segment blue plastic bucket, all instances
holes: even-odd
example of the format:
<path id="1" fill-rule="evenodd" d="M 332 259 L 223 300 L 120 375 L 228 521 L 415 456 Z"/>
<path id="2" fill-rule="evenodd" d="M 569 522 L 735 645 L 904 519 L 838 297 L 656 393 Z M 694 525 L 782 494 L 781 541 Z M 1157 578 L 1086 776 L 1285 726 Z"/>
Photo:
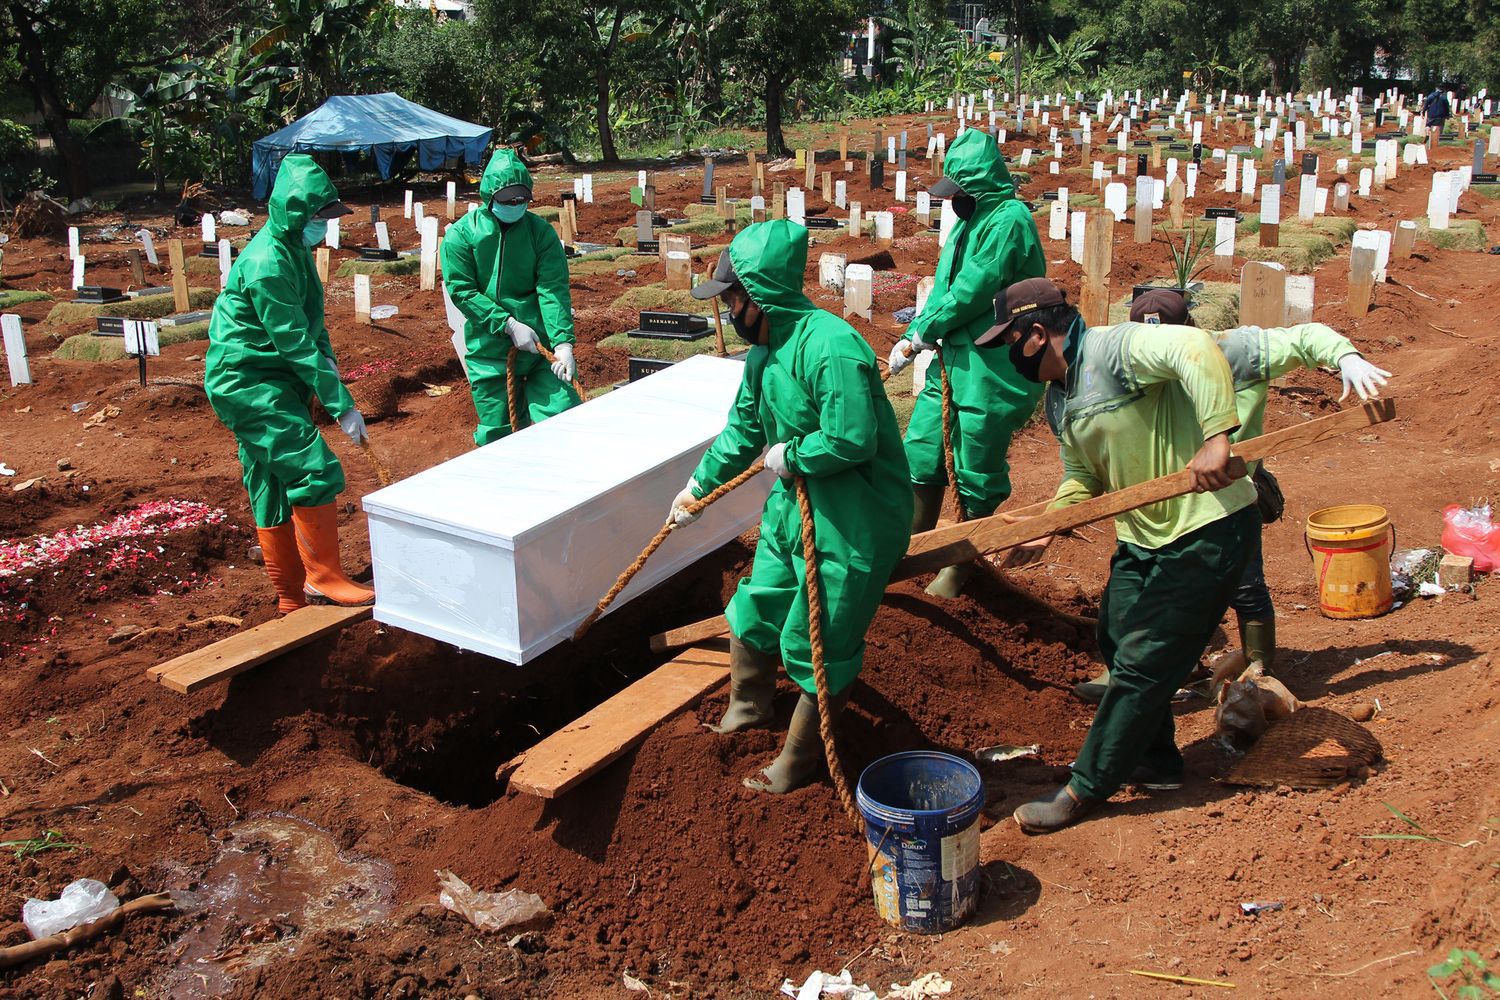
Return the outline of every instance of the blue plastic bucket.
<path id="1" fill-rule="evenodd" d="M 961 758 L 935 751 L 910 751 L 887 756 L 866 767 L 859 780 L 856 798 L 865 822 L 875 906 L 882 919 L 901 930 L 933 934 L 957 928 L 973 914 L 977 905 L 979 877 L 979 815 L 984 802 L 984 786 L 977 768 Z"/>

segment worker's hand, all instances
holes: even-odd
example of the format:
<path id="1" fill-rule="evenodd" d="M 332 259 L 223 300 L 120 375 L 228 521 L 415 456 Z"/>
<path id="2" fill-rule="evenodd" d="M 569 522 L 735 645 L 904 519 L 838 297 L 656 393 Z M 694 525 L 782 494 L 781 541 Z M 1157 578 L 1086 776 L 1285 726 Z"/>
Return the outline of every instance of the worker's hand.
<path id="1" fill-rule="evenodd" d="M 369 442 L 364 419 L 357 408 L 352 408 L 338 418 L 338 423 L 342 431 L 357 445 L 363 445 Z"/>
<path id="2" fill-rule="evenodd" d="M 923 331 L 908 328 L 907 335 L 911 345 L 913 353 L 924 351 L 934 350 L 938 346 L 935 338 L 930 341 L 923 337 Z"/>
<path id="3" fill-rule="evenodd" d="M 691 512 L 687 508 L 698 501 L 695 490 L 697 485 L 694 480 L 690 480 L 683 490 L 674 498 L 666 523 L 675 527 L 681 527 L 696 521 L 700 516 L 702 512 Z"/>
<path id="4" fill-rule="evenodd" d="M 911 363 L 916 353 L 913 349 L 911 341 L 904 339 L 899 339 L 893 347 L 888 358 L 888 365 L 891 376 L 895 376 Z"/>
<path id="5" fill-rule="evenodd" d="M 1016 546 L 1006 551 L 999 563 L 1001 569 L 1014 569 L 1033 564 L 1041 560 L 1055 536 L 1050 535 Z M 1022 517 L 1001 513 L 1001 517 L 1007 524 L 1018 524 L 1030 519 L 1030 517 Z"/>
<path id="6" fill-rule="evenodd" d="M 1233 480 L 1229 473 L 1230 445 L 1228 432 L 1222 432 L 1207 439 L 1190 462 L 1188 468 L 1193 491 L 1199 493 L 1217 491 L 1230 485 Z"/>
<path id="7" fill-rule="evenodd" d="M 510 337 L 517 348 L 534 354 L 537 353 L 537 339 L 535 329 L 511 317 L 506 320 L 504 332 Z"/>
<path id="8" fill-rule="evenodd" d="M 1339 359 L 1338 364 L 1343 384 L 1343 393 L 1338 399 L 1342 402 L 1353 389 L 1362 401 L 1379 397 L 1379 389 L 1386 384 L 1391 373 L 1375 366 L 1367 361 L 1359 353 L 1350 353 Z"/>
<path id="9" fill-rule="evenodd" d="M 791 480 L 792 474 L 787 463 L 785 453 L 787 446 L 783 443 L 778 443 L 771 446 L 766 453 L 764 461 L 765 466 L 782 480 Z"/>
<path id="10" fill-rule="evenodd" d="M 556 347 L 554 352 L 556 360 L 550 367 L 558 379 L 565 383 L 572 383 L 575 377 L 576 369 L 572 345 L 568 343 L 561 343 Z"/>

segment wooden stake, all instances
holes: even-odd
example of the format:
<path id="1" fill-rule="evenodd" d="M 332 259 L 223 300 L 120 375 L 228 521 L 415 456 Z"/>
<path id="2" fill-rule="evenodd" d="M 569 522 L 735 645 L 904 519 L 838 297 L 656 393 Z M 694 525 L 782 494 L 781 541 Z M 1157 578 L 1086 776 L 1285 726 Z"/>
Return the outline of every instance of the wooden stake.
<path id="1" fill-rule="evenodd" d="M 172 283 L 174 299 L 174 311 L 178 313 L 188 312 L 190 305 L 190 299 L 188 281 L 184 258 L 183 246 L 181 240 L 173 239 L 168 242 L 169 258 L 172 274 Z"/>
<path id="2" fill-rule="evenodd" d="M 1108 325 L 1109 303 L 1109 278 L 1112 266 L 1113 214 L 1103 209 L 1088 209 L 1085 228 L 1083 266 L 1083 281 L 1080 310 L 1088 327 Z"/>
<path id="3" fill-rule="evenodd" d="M 1374 291 L 1374 280 L 1377 252 L 1370 247 L 1356 247 L 1351 251 L 1349 286 L 1347 305 L 1349 315 L 1356 317 L 1364 316 L 1368 312 L 1371 305 Z"/>
<path id="4" fill-rule="evenodd" d="M 1405 220 L 1398 223 L 1393 240 L 1393 247 L 1392 254 L 1397 259 L 1409 259 L 1413 253 L 1417 227 L 1416 222 Z"/>
<path id="5" fill-rule="evenodd" d="M 325 246 L 315 248 L 315 266 L 317 274 L 321 283 L 326 286 L 329 280 L 331 249 Z"/>
<path id="6" fill-rule="evenodd" d="M 1279 246 L 1279 223 L 1273 223 L 1269 224 L 1262 222 L 1259 228 L 1259 245 L 1262 247 L 1275 247 Z"/>
<path id="7" fill-rule="evenodd" d="M 1172 227 L 1179 230 L 1184 227 L 1185 215 L 1186 186 L 1181 177 L 1175 177 L 1169 187 L 1169 211 Z"/>
<path id="8" fill-rule="evenodd" d="M 1263 262 L 1249 261 L 1244 265 L 1241 276 L 1240 313 L 1239 321 L 1241 325 L 1253 325 L 1268 329 L 1285 326 L 1286 310 L 1286 272 L 1282 269 Z"/>
<path id="9" fill-rule="evenodd" d="M 143 256 L 139 250 L 131 249 L 128 253 L 133 285 L 137 287 L 145 287 L 145 278 Z"/>

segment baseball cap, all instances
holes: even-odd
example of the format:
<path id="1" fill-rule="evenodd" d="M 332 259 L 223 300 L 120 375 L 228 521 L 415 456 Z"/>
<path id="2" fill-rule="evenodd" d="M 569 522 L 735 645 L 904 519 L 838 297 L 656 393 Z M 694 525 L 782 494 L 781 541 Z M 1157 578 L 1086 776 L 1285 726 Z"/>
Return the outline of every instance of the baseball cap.
<path id="1" fill-rule="evenodd" d="M 1004 336 L 1016 320 L 1033 311 L 1067 304 L 1066 293 L 1047 278 L 1029 278 L 1008 286 L 994 299 L 995 324 L 974 340 L 976 346 L 984 346 Z"/>
<path id="2" fill-rule="evenodd" d="M 723 250 L 719 256 L 715 270 L 711 278 L 695 286 L 691 293 L 695 299 L 706 300 L 720 295 L 728 289 L 740 283 L 732 264 L 728 250 Z"/>
<path id="3" fill-rule="evenodd" d="M 1129 316 L 1130 321 L 1144 324 L 1184 325 L 1190 322 L 1188 307 L 1184 295 L 1173 289 L 1159 288 L 1149 290 L 1136 297 L 1132 303 Z"/>
<path id="4" fill-rule="evenodd" d="M 950 177 L 944 176 L 929 188 L 928 193 L 932 197 L 947 199 L 964 192 L 961 186 Z"/>
<path id="5" fill-rule="evenodd" d="M 353 210 L 340 200 L 336 199 L 323 206 L 315 215 L 316 219 L 332 219 L 351 214 Z"/>

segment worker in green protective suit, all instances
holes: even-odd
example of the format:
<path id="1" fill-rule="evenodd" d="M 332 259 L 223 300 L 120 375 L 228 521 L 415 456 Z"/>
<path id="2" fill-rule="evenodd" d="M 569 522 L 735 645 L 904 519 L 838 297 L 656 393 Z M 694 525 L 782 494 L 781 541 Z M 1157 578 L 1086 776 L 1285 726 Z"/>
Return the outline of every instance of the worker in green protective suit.
<path id="1" fill-rule="evenodd" d="M 311 419 L 309 407 L 314 395 L 356 445 L 367 443 L 364 421 L 339 376 L 324 320 L 323 292 L 310 249 L 325 238 L 329 220 L 348 213 L 327 174 L 306 154 L 291 154 L 282 160 L 268 205 L 268 220 L 235 261 L 211 315 L 205 365 L 205 390 L 214 411 L 235 436 L 265 565 L 278 594 L 279 611 L 285 613 L 305 605 L 311 597 L 351 606 L 371 603 L 374 592 L 350 580 L 341 567 L 334 499 L 346 485 L 342 468 Z"/>
<path id="2" fill-rule="evenodd" d="M 950 198 L 958 219 L 942 249 L 930 297 L 888 357 L 892 374 L 904 368 L 918 351 L 940 346 L 942 363 L 951 384 L 953 460 L 959 500 L 968 518 L 989 516 L 1011 493 L 1007 454 L 1012 436 L 1033 414 L 1042 388 L 1019 377 L 1003 352 L 975 350 L 974 339 L 988 328 L 995 296 L 1011 283 L 1045 274 L 1046 264 L 1035 222 L 1024 204 L 1015 198 L 1015 186 L 993 138 L 981 129 L 968 129 L 956 139 L 944 164 L 945 177 L 931 188 L 932 196 Z M 932 529 L 939 518 L 947 476 L 943 442 L 942 381 L 938 371 L 931 371 L 915 405 L 904 443 L 915 489 L 914 533 Z M 927 591 L 937 597 L 955 598 L 973 571 L 972 562 L 942 570 Z"/>
<path id="3" fill-rule="evenodd" d="M 526 209 L 532 198 L 532 177 L 513 149 L 501 148 L 493 154 L 480 182 L 485 207 L 469 213 L 450 227 L 441 247 L 444 279 L 450 299 L 464 318 L 465 363 L 478 416 L 475 444 L 484 445 L 511 433 L 507 388 L 507 366 L 510 349 L 516 346 L 519 407 L 528 423 L 536 423 L 572 407 L 580 401 L 571 384 L 577 372 L 572 348 L 575 341 L 566 254 L 556 233 L 548 223 Z M 537 351 L 539 344 L 551 350 L 557 359 L 550 367 Z"/>
<path id="4" fill-rule="evenodd" d="M 743 380 L 728 421 L 673 504 L 670 519 L 679 526 L 696 518 L 686 508 L 750 466 L 765 448 L 765 464 L 777 477 L 766 502 L 751 576 L 741 582 L 726 611 L 731 629 L 731 703 L 715 731 L 726 734 L 770 719 L 778 658 L 802 690 L 781 755 L 746 785 L 759 791 L 786 792 L 805 783 L 823 759 L 809 631 L 802 525 L 794 478 L 804 479 L 812 508 L 823 606 L 822 633 L 828 690 L 835 714 L 841 710 L 862 664 L 865 636 L 892 572 L 907 549 L 912 508 L 909 472 L 896 420 L 869 346 L 848 323 L 815 307 L 802 291 L 808 245 L 807 230 L 791 221 L 780 220 L 749 225 L 721 256 L 714 277 L 694 290 L 695 298 L 724 297 L 735 333 L 750 344 Z"/>
<path id="5" fill-rule="evenodd" d="M 1300 367 L 1336 366 L 1344 383 L 1340 402 L 1353 392 L 1363 401 L 1377 396 L 1391 374 L 1365 360 L 1353 343 L 1328 326 L 1318 323 L 1305 323 L 1283 328 L 1241 327 L 1215 334 L 1215 340 L 1229 363 L 1234 382 L 1236 407 L 1240 428 L 1230 438 L 1232 445 L 1262 435 L 1269 383 Z M 1261 536 L 1256 533 L 1245 572 L 1232 600 L 1246 662 L 1260 662 L 1267 673 L 1274 671 L 1276 648 L 1276 616 L 1271 594 L 1265 580 Z M 1162 288 L 1144 292 L 1131 303 L 1130 322 L 1147 325 L 1194 326 L 1186 301 L 1178 290 Z M 1280 518 L 1281 494 L 1276 478 L 1260 462 L 1249 463 L 1263 524 Z M 1109 682 L 1108 670 L 1073 689 L 1084 702 L 1099 703 Z"/>

